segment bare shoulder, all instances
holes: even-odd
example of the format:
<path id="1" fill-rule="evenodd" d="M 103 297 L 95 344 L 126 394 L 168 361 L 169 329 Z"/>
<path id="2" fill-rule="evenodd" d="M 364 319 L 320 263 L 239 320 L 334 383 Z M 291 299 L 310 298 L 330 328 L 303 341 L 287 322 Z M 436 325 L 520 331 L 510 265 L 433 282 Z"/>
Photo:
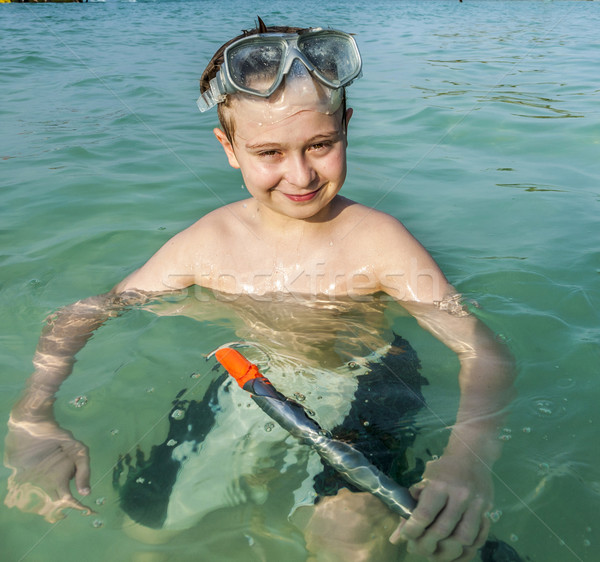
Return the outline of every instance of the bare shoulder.
<path id="1" fill-rule="evenodd" d="M 422 248 L 416 239 L 403 224 L 400 220 L 382 211 L 346 199 L 340 214 L 343 229 L 346 237 L 356 239 L 353 241 L 372 247 L 376 247 L 381 251 L 385 250 L 384 246 L 392 245 L 391 250 L 397 250 L 400 245 L 409 247 L 414 246 Z"/>
<path id="2" fill-rule="evenodd" d="M 244 202 L 238 202 L 217 209 L 205 215 L 193 224 L 171 238 L 142 266 L 117 285 L 115 290 L 120 292 L 132 289 L 151 292 L 165 292 L 181 289 L 195 284 L 198 264 L 209 261 L 221 252 L 228 241 L 238 234 L 236 230 L 240 228 L 239 221 L 234 218 Z"/>

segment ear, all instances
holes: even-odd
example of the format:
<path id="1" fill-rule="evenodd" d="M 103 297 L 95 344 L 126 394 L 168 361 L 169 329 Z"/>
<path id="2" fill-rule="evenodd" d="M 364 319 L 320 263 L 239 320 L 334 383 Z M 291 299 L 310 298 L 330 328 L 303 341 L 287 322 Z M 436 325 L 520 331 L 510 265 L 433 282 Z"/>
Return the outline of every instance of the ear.
<path id="1" fill-rule="evenodd" d="M 225 152 L 229 162 L 230 166 L 236 169 L 240 169 L 240 166 L 235 155 L 233 147 L 231 143 L 224 132 L 220 128 L 216 128 L 212 130 L 217 139 L 222 146 Z"/>

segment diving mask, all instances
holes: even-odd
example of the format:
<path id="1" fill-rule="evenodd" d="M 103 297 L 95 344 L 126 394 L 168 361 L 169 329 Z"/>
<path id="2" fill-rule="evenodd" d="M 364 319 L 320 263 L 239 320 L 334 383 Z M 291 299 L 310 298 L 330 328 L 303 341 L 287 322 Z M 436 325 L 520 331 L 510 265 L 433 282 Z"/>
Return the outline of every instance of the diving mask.
<path id="1" fill-rule="evenodd" d="M 210 88 L 200 95 L 197 104 L 202 112 L 225 100 L 227 94 L 240 93 L 267 98 L 273 94 L 293 68 L 301 63 L 324 92 L 328 90 L 337 90 L 350 84 L 361 74 L 361 58 L 355 40 L 348 34 L 340 31 L 315 28 L 297 33 L 266 33 L 246 36 L 228 46 L 224 52 L 224 60 L 215 77 L 210 80 Z"/>

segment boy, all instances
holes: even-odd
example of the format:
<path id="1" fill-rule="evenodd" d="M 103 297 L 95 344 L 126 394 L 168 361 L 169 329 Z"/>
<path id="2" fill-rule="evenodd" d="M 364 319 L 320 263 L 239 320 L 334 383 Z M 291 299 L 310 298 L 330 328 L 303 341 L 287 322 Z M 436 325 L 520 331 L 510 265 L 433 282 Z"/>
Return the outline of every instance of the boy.
<path id="1" fill-rule="evenodd" d="M 396 219 L 339 196 L 346 174 L 347 128 L 353 112 L 345 104 L 345 89 L 360 73 L 360 57 L 352 36 L 327 29 L 267 28 L 260 21 L 260 28 L 229 41 L 214 55 L 201 80 L 200 110 L 217 105 L 222 128 L 213 130 L 232 167 L 240 170 L 251 198 L 216 209 L 166 243 L 143 267 L 129 275 L 109 293 L 66 307 L 51 319 L 40 340 L 26 394 L 12 411 L 7 440 L 7 464 L 14 468 L 6 504 L 27 508 L 32 495 L 45 498 L 34 510 L 52 520 L 65 506 L 89 511 L 69 493 L 69 480 L 74 477 L 79 494 L 89 495 L 89 463 L 87 449 L 54 423 L 52 412 L 53 395 L 72 369 L 75 354 L 106 319 L 134 300 L 196 285 L 222 293 L 265 297 L 279 295 L 364 298 L 365 294 L 384 293 L 400 302 L 419 322 L 459 356 L 461 403 L 444 455 L 427 464 L 422 480 L 411 489 L 418 503 L 410 520 L 400 522 L 372 495 L 342 490 L 312 506 L 300 508 L 294 520 L 304 533 L 307 549 L 316 560 L 381 560 L 393 556 L 394 544 L 407 540 L 407 550 L 438 561 L 470 560 L 485 540 L 489 526 L 485 513 L 490 509 L 493 494 L 490 469 L 500 452 L 495 434 L 499 413 L 511 398 L 511 360 L 486 328 L 462 309 L 453 290 L 430 255 Z"/>

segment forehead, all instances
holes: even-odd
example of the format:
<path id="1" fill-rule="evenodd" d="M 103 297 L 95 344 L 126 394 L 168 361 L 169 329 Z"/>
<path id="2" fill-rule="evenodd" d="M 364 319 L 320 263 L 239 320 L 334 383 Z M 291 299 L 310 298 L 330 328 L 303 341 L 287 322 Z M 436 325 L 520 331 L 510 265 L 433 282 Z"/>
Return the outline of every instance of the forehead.
<path id="1" fill-rule="evenodd" d="M 274 123 L 261 123 L 256 121 L 253 115 L 249 115 L 240 107 L 233 107 L 228 109 L 235 126 L 234 140 L 235 144 L 242 144 L 247 146 L 259 143 L 293 144 L 305 142 L 319 136 L 332 136 L 342 132 L 342 107 L 332 114 L 328 114 L 308 109 L 299 111 L 294 114 Z"/>

